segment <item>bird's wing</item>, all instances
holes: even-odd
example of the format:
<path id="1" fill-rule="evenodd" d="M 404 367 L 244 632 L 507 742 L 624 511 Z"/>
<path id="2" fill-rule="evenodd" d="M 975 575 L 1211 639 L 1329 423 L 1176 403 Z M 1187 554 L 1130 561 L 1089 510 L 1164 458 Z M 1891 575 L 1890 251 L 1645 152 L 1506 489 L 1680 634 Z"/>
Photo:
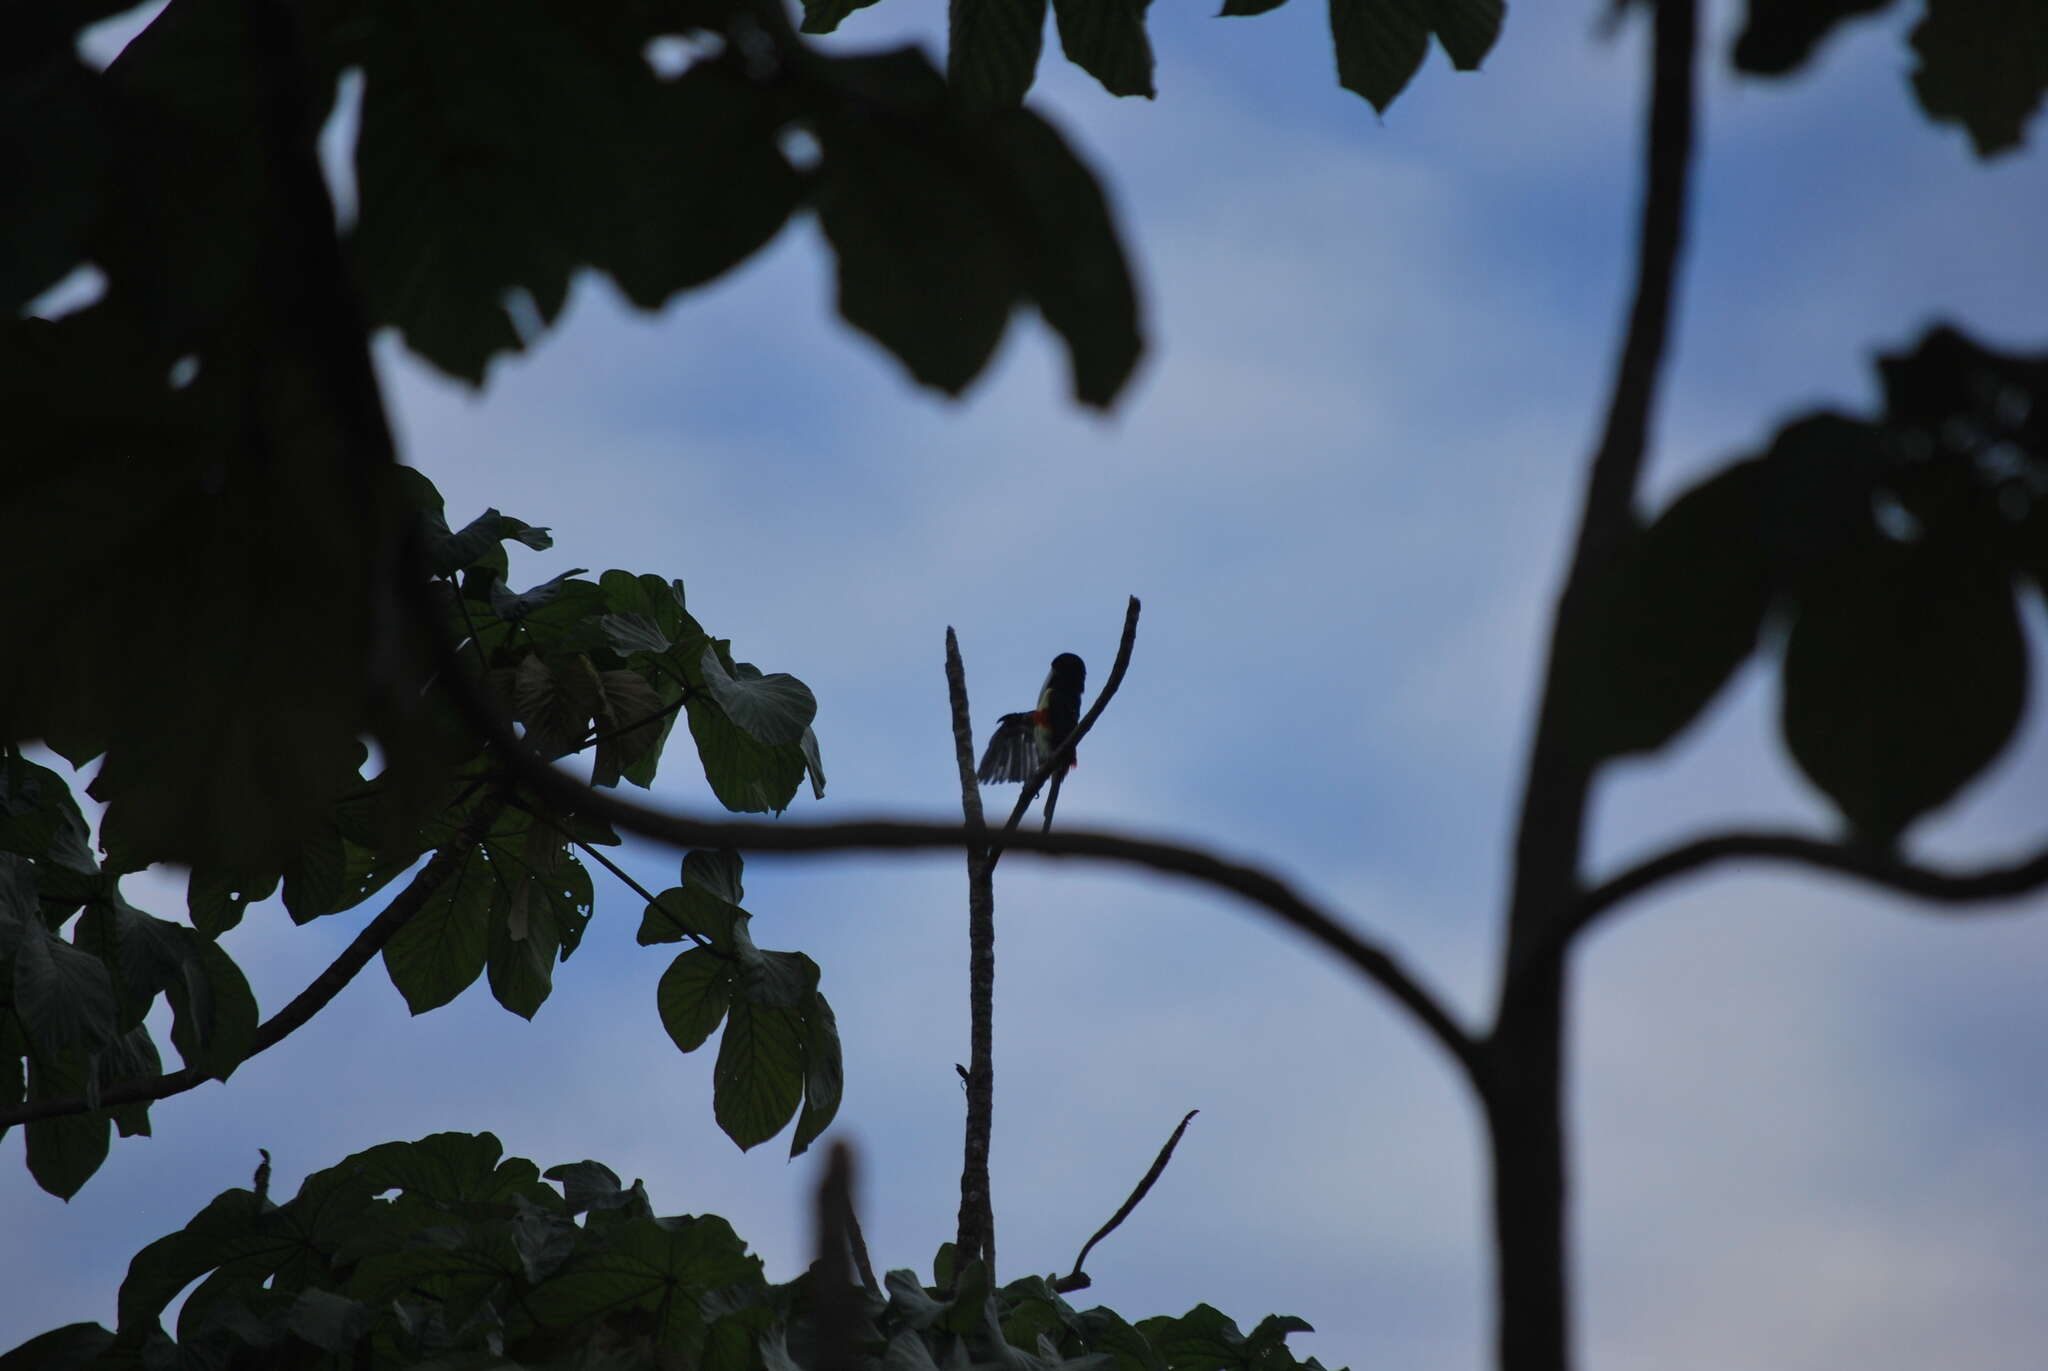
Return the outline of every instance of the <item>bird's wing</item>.
<path id="1" fill-rule="evenodd" d="M 1032 713 L 1013 713 L 1003 715 L 982 757 L 977 773 L 978 780 L 985 784 L 1023 782 L 1036 770 L 1041 760 Z"/>

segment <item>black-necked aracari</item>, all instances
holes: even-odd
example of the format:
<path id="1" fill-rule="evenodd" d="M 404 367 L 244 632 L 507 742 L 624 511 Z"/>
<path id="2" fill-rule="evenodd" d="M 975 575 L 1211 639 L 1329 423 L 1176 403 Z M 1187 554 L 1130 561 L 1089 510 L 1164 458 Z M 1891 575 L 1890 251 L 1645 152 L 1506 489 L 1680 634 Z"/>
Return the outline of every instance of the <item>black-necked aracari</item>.
<path id="1" fill-rule="evenodd" d="M 979 764 L 977 777 L 984 784 L 1022 782 L 1028 779 L 1072 732 L 1079 720 L 1087 670 L 1080 656 L 1064 652 L 1053 660 L 1034 711 L 1003 714 Z"/>

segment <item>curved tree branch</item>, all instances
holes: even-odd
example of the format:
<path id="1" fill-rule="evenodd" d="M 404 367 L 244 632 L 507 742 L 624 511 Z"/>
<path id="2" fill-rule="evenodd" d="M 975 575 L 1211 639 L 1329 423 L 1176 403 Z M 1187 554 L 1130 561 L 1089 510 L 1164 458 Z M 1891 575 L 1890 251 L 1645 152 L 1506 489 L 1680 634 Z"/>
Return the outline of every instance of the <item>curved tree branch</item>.
<path id="1" fill-rule="evenodd" d="M 1717 864 L 1745 858 L 1792 863 L 1842 875 L 1942 905 L 1961 906 L 2024 896 L 2048 886 L 2048 846 L 2015 864 L 1963 872 L 1949 872 L 1905 862 L 1884 852 L 1796 834 L 1737 831 L 1696 839 L 1641 862 L 1587 891 L 1557 924 L 1551 938 L 1536 951 L 1554 957 L 1576 937 L 1625 902 L 1675 878 Z M 1526 968 L 1517 967 L 1512 975 L 1520 976 Z"/>
<path id="2" fill-rule="evenodd" d="M 1071 829 L 1060 833 L 1017 832 L 1009 840 L 1011 848 L 1050 857 L 1077 857 L 1125 863 L 1184 877 L 1235 894 L 1320 944 L 1386 991 L 1479 1083 L 1482 1075 L 1479 1046 L 1433 995 L 1386 950 L 1352 932 L 1277 876 L 1259 868 L 1230 862 L 1202 849 L 1110 832 Z M 694 819 L 644 807 L 607 792 L 589 790 L 541 763 L 546 780 L 527 770 L 522 760 L 521 778 L 551 792 L 560 802 L 646 837 L 684 847 L 727 847 L 758 853 L 956 849 L 982 841 L 986 832 L 948 824 L 875 820 L 808 825 Z"/>
<path id="3" fill-rule="evenodd" d="M 421 909 L 451 875 L 456 865 L 489 828 L 505 802 L 502 796 L 485 798 L 460 831 L 455 842 L 437 851 L 399 894 L 354 937 L 346 948 L 289 1003 L 257 1028 L 244 1061 L 278 1044 L 320 1012 Z M 186 1067 L 173 1073 L 114 1082 L 98 1090 L 98 1109 L 166 1098 L 198 1087 L 213 1077 L 198 1067 Z M 0 1128 L 93 1111 L 95 1107 L 82 1095 L 28 1101 L 0 1111 Z"/>
<path id="4" fill-rule="evenodd" d="M 970 848 L 988 841 L 987 829 L 932 823 L 873 820 L 814 825 L 692 819 L 636 803 L 610 790 L 591 787 L 551 765 L 518 736 L 503 715 L 466 674 L 433 617 L 431 594 L 423 578 L 405 581 L 408 607 L 424 632 L 455 707 L 524 785 L 566 812 L 587 814 L 629 831 L 679 847 L 726 847 L 758 853 Z M 1457 1061 L 1482 1097 L 1489 1086 L 1481 1046 L 1431 993 L 1387 951 L 1351 932 L 1276 876 L 1259 869 L 1225 861 L 1204 850 L 1112 833 L 1072 831 L 1057 834 L 1019 830 L 1002 839 L 1010 848 L 1052 856 L 1079 856 L 1128 863 L 1206 883 L 1236 894 L 1319 942 L 1393 997 Z M 1077 742 L 1097 717 L 1128 665 L 1137 609 L 1135 598 L 1127 614 L 1125 640 L 1104 691 L 1069 740 Z M 1055 765 L 1068 750 L 1062 747 L 1052 754 Z"/>

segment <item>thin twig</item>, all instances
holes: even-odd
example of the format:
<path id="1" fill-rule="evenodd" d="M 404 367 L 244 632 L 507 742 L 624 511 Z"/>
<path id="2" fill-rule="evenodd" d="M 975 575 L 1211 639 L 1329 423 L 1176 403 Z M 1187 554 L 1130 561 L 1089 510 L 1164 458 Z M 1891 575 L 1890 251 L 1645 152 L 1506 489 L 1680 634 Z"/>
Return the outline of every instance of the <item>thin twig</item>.
<path id="1" fill-rule="evenodd" d="M 256 1029 L 245 1061 L 278 1044 L 321 1011 L 428 902 L 495 819 L 504 802 L 502 797 L 487 798 L 459 831 L 455 842 L 439 850 L 388 906 L 360 930 L 347 947 L 288 1004 Z M 213 1077 L 203 1068 L 191 1065 L 173 1073 L 112 1083 L 98 1090 L 99 1109 L 165 1098 L 194 1089 Z M 84 1095 L 33 1100 L 0 1111 L 0 1128 L 94 1111 Z"/>
<path id="2" fill-rule="evenodd" d="M 972 720 L 962 660 L 953 628 L 947 627 L 945 669 L 956 758 L 966 829 L 985 840 L 967 845 L 969 935 L 970 1065 L 965 1074 L 966 1112 L 956 1243 L 961 1263 L 980 1256 L 993 1268 L 994 1229 L 990 1164 L 993 1101 L 992 1026 L 995 970 L 994 935 L 993 862 L 985 841 L 986 828 L 974 762 Z"/>
<path id="3" fill-rule="evenodd" d="M 1082 1269 L 1088 1254 L 1098 1243 L 1112 1233 L 1135 1209 L 1163 1173 L 1189 1123 L 1199 1110 L 1189 1110 L 1159 1152 L 1151 1166 L 1123 1204 L 1112 1216 L 1082 1247 L 1069 1274 L 1053 1282 L 1053 1290 L 1065 1293 L 1087 1288 L 1092 1282 Z"/>
<path id="4" fill-rule="evenodd" d="M 991 870 L 999 859 L 1006 841 L 1018 832 L 1022 818 L 1039 791 L 1051 777 L 1062 772 L 1076 753 L 1079 743 L 1093 727 L 1115 695 L 1128 669 L 1134 648 L 1141 605 L 1137 597 L 1130 596 L 1118 651 L 1110 672 L 1091 707 L 1082 717 L 1070 735 L 1055 748 L 1023 786 L 1017 801 L 997 840 L 992 844 L 989 859 Z M 1050 815 L 1048 811 L 1046 827 L 1040 832 L 1049 831 Z"/>

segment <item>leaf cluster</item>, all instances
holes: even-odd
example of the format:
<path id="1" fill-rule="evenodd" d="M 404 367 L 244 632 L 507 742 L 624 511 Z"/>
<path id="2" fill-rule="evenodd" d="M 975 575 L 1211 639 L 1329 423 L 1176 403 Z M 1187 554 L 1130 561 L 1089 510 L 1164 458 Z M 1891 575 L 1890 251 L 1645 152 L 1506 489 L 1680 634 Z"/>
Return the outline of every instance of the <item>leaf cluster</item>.
<path id="1" fill-rule="evenodd" d="M 164 1065 L 144 1020 L 160 998 L 172 1012 L 172 1039 L 192 1083 L 227 1078 L 244 1058 L 290 1031 L 289 1012 L 262 1027 L 248 982 L 218 939 L 273 892 L 296 924 L 356 908 L 412 872 L 384 915 L 383 966 L 414 1014 L 445 1005 L 484 975 L 501 1005 L 530 1019 L 552 992 L 554 966 L 575 952 L 593 912 L 593 882 L 579 855 L 620 841 L 608 824 L 560 809 L 518 784 L 466 726 L 443 681 L 422 694 L 404 728 L 412 744 L 369 778 L 357 743 L 326 807 L 301 827 L 297 842 L 268 864 L 245 850 L 191 868 L 184 924 L 139 911 L 120 894 L 119 876 L 148 864 L 121 807 L 127 791 L 91 789 L 110 802 L 101 836 L 108 862 L 94 856 L 88 827 L 64 777 L 11 749 L 0 754 L 0 1108 L 83 1098 L 86 1108 L 27 1123 L 27 1166 L 42 1187 L 68 1198 L 105 1160 L 111 1127 L 126 1135 L 149 1132 L 147 1097 L 102 1106 L 101 1090 L 160 1078 Z M 612 570 L 592 582 L 569 572 L 517 593 L 507 585 L 507 543 L 546 550 L 548 531 L 494 510 L 451 530 L 439 494 L 422 475 L 398 470 L 393 507 L 408 510 L 457 655 L 475 685 L 523 729 L 525 742 L 554 757 L 590 751 L 595 785 L 652 784 L 677 717 L 685 716 L 710 791 L 732 811 L 781 811 L 804 783 L 824 794 L 813 693 L 798 679 L 738 661 L 687 612 L 682 582 Z M 744 1147 L 776 1134 L 805 1101 L 793 1152 L 801 1152 L 833 1118 L 841 1072 L 837 1032 L 810 959 L 755 950 L 736 907 L 704 949 L 738 968 L 714 1098 L 720 1121 Z M 311 1013 L 345 982 L 352 969 L 310 987 Z M 737 904 L 739 859 L 730 857 L 728 890 Z M 799 963 L 801 975 L 766 976 Z"/>
<path id="2" fill-rule="evenodd" d="M 78 1323 L 37 1336 L 0 1357 L 0 1371 L 124 1371 L 165 1366 L 449 1368 L 703 1368 L 707 1371 L 788 1371 L 819 1363 L 821 1266 L 787 1283 L 773 1284 L 724 1219 L 709 1215 L 656 1216 L 644 1188 L 592 1160 L 557 1166 L 544 1173 L 527 1160 L 506 1157 L 492 1134 L 445 1133 L 372 1147 L 312 1176 L 281 1205 L 258 1187 L 224 1191 L 183 1228 L 138 1252 L 120 1289 L 117 1327 Z M 950 1247 L 940 1250 L 939 1287 L 926 1287 L 907 1269 L 888 1273 L 885 1292 L 840 1292 L 858 1304 L 847 1363 L 865 1371 L 1265 1371 L 1322 1370 L 1291 1355 L 1285 1337 L 1309 1326 L 1298 1318 L 1269 1316 L 1248 1335 L 1211 1306 L 1131 1324 L 1105 1308 L 1076 1311 L 1037 1276 L 993 1290 L 979 1261 L 953 1272 Z M 172 1332 L 161 1324 L 169 1303 L 190 1285 Z"/>
<path id="3" fill-rule="evenodd" d="M 835 1117 L 843 1089 L 843 1065 L 835 1017 L 818 987 L 820 968 L 803 953 L 761 950 L 748 935 L 752 916 L 740 906 L 742 862 L 737 853 L 692 851 L 683 858 L 680 885 L 660 893 L 647 905 L 637 937 L 642 946 L 691 940 L 695 945 L 677 955 L 658 983 L 657 1002 L 663 1026 L 680 1051 L 693 1052 L 724 1024 L 713 1080 L 713 1109 L 719 1125 L 743 1151 L 775 1135 L 795 1117 L 790 1156 L 802 1154 Z"/>
<path id="4" fill-rule="evenodd" d="M 105 758 L 92 792 L 109 806 L 105 837 L 126 866 L 157 860 L 250 870 L 287 863 L 354 782 L 364 736 L 394 755 L 421 750 L 410 705 L 431 673 L 432 654 L 408 634 L 406 542 L 421 501 L 398 472 L 363 339 L 386 325 L 435 366 L 480 385 L 492 358 L 524 348 L 559 314 L 577 273 L 597 270 L 648 310 L 733 268 L 806 210 L 817 214 L 837 260 L 841 311 L 928 384 L 957 393 L 981 371 L 1020 306 L 1037 308 L 1067 343 L 1078 398 L 1107 406 L 1128 380 L 1141 348 L 1130 269 L 1097 180 L 1051 126 L 1026 109 L 971 115 L 916 51 L 844 58 L 814 52 L 766 7 L 728 0 L 576 8 L 538 0 L 468 0 L 424 9 L 395 0 L 175 0 L 102 72 L 78 59 L 72 31 L 105 7 L 11 8 L 0 21 L 0 179 L 36 210 L 0 221 L 0 306 L 12 317 L 73 270 L 90 265 L 104 282 L 98 301 L 59 320 L 11 319 L 0 331 L 0 448 L 8 454 L 10 525 L 0 558 L 21 650 L 0 661 L 0 742 L 42 740 L 75 764 Z M 510 625 L 544 644 L 509 686 L 537 740 L 566 747 L 574 723 L 642 719 L 691 690 L 686 710 L 723 802 L 748 810 L 778 809 L 795 787 L 782 728 L 726 728 L 725 719 L 794 713 L 708 637 L 661 591 L 568 581 L 512 596 L 471 571 L 462 602 L 496 649 Z M 345 73 L 361 78 L 352 208 L 331 205 L 314 146 Z M 533 529 L 490 517 L 455 534 L 441 526 L 428 561 L 442 575 Z M 643 779 L 666 729 L 600 730 L 599 779 Z M 599 603 L 664 641 L 563 640 Z M 691 43 L 697 60 L 665 77 L 647 54 L 662 39 Z M 569 658 L 601 649 L 614 660 L 591 676 Z M 623 671 L 659 659 L 665 669 L 645 689 Z M 821 151 L 807 166 L 787 150 L 800 133 Z"/>
<path id="5" fill-rule="evenodd" d="M 2001 355 L 1944 326 L 1931 329 L 1911 352 L 1880 359 L 1886 409 L 1871 419 L 1819 412 L 1788 423 L 1763 453 L 1740 460 L 1690 490 L 1592 571 L 1581 638 L 1563 645 L 1573 744 L 1587 761 L 1660 748 L 1691 722 L 1765 640 L 1780 640 L 1781 724 L 1791 756 L 1863 840 L 1885 847 L 1983 770 L 2008 743 L 2024 710 L 2030 662 L 2017 599 L 2048 587 L 2048 356 Z"/>
<path id="6" fill-rule="evenodd" d="M 1383 113 L 1419 70 L 1434 37 L 1459 71 L 1477 69 L 1497 38 L 1507 9 L 1504 0 L 1328 0 L 1327 8 L 1339 82 Z M 1048 0 L 949 0 L 948 78 L 962 102 L 976 109 L 999 109 L 1020 103 L 1035 78 L 1048 14 Z M 1151 0 L 1051 0 L 1050 7 L 1064 55 L 1116 96 L 1154 96 L 1154 56 L 1145 23 Z M 805 32 L 830 33 L 850 14 L 876 0 L 803 0 Z M 1277 9 L 1286 0 L 1223 0 L 1219 16 L 1251 16 Z"/>

